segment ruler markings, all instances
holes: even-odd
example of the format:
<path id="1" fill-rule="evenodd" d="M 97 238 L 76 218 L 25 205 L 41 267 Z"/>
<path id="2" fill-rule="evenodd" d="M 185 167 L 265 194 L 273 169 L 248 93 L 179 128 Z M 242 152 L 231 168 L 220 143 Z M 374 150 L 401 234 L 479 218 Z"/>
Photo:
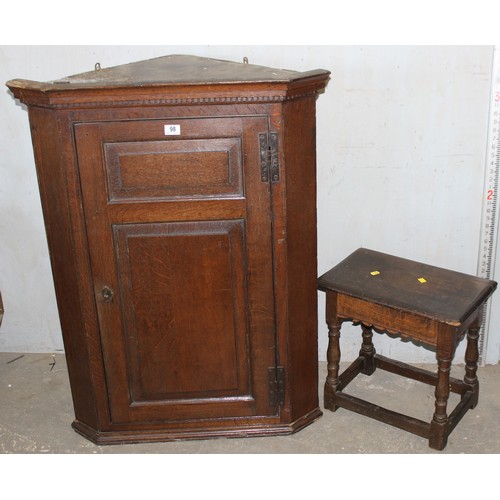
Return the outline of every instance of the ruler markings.
<path id="1" fill-rule="evenodd" d="M 489 279 L 493 279 L 497 236 L 497 223 L 498 192 L 500 172 L 500 60 L 499 47 L 495 47 L 494 52 L 491 93 L 487 151 L 484 186 L 484 194 L 482 210 L 481 231 L 478 265 L 478 276 Z M 489 300 L 483 311 L 483 321 L 479 341 L 479 364 L 484 365 L 488 341 L 490 313 Z"/>

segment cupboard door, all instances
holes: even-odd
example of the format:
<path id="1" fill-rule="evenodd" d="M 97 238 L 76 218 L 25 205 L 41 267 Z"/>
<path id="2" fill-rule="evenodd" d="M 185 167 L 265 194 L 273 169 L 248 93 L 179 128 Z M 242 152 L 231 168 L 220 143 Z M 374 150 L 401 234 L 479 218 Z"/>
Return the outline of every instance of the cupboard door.
<path id="1" fill-rule="evenodd" d="M 259 133 L 267 132 L 267 117 L 198 118 L 81 123 L 74 125 L 96 303 L 112 423 L 153 422 L 277 415 L 277 408 L 270 405 L 268 394 L 268 369 L 276 365 L 270 188 L 260 177 Z"/>

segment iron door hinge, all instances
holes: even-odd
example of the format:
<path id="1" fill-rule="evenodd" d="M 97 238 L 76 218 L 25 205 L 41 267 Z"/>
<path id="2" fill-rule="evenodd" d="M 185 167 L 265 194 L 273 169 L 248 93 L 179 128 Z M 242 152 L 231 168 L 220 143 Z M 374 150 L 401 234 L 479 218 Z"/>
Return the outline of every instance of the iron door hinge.
<path id="1" fill-rule="evenodd" d="M 269 380 L 269 405 L 274 407 L 283 405 L 285 396 L 285 376 L 284 367 L 280 366 L 275 367 L 268 368 Z"/>
<path id="2" fill-rule="evenodd" d="M 278 134 L 273 132 L 269 133 L 263 133 L 259 134 L 260 154 L 261 176 L 262 182 L 279 182 L 280 178 L 278 148 Z"/>

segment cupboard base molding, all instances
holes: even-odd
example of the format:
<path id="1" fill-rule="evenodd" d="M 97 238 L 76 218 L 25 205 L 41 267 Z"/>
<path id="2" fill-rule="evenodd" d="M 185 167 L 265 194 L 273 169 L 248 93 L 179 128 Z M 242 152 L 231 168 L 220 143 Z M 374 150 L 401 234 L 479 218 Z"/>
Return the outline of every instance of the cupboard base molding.
<path id="1" fill-rule="evenodd" d="M 169 430 L 163 429 L 148 430 L 144 429 L 105 431 L 97 431 L 86 424 L 75 420 L 72 424 L 73 429 L 79 434 L 98 445 L 108 445 L 142 443 L 165 442 L 184 440 L 198 440 L 222 438 L 242 438 L 291 435 L 310 425 L 322 416 L 321 408 L 317 408 L 306 415 L 289 424 L 278 423 L 274 424 L 247 424 L 243 427 L 237 423 L 232 426 L 223 426 L 219 425 L 201 429 L 195 426 Z"/>

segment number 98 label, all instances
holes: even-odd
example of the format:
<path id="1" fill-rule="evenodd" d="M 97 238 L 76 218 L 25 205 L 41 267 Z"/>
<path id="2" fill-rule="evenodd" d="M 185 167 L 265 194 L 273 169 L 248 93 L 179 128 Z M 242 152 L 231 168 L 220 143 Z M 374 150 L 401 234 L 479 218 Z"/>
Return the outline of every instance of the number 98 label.
<path id="1" fill-rule="evenodd" d="M 180 135 L 181 133 L 181 129 L 179 124 L 167 124 L 165 125 L 164 126 L 164 135 Z"/>

